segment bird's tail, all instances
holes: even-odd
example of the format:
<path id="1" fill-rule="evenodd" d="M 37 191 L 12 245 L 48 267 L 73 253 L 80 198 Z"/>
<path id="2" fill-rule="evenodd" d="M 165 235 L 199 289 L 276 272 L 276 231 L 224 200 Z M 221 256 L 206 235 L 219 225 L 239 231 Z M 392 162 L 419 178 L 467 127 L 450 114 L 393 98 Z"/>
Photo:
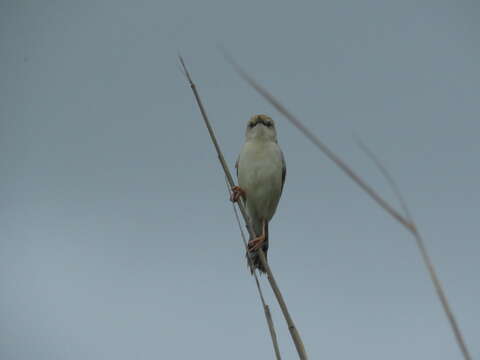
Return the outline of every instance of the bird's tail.
<path id="1" fill-rule="evenodd" d="M 246 256 L 247 258 L 247 262 L 250 268 L 252 274 L 255 269 L 257 269 L 262 273 L 266 273 L 266 269 L 263 266 L 260 260 L 260 256 L 259 255 L 258 250 L 253 251 L 247 252 Z M 265 255 L 265 259 L 267 262 L 268 243 L 269 239 L 268 232 L 268 221 L 265 225 L 265 240 L 262 246 L 262 249 Z"/>

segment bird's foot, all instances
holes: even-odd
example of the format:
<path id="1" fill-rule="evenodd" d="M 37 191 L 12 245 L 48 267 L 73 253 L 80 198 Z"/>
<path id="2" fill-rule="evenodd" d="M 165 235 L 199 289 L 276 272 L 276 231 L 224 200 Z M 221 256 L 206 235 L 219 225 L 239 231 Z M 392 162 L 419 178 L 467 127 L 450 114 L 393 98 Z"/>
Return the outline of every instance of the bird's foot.
<path id="1" fill-rule="evenodd" d="M 241 188 L 239 186 L 235 186 L 232 188 L 232 192 L 230 197 L 230 201 L 235 202 L 237 202 L 240 198 L 241 197 L 245 198 L 245 191 Z"/>
<path id="2" fill-rule="evenodd" d="M 250 240 L 248 243 L 248 249 L 250 252 L 258 250 L 263 244 L 265 242 L 266 238 L 266 236 L 264 235 L 262 235 L 258 237 Z"/>

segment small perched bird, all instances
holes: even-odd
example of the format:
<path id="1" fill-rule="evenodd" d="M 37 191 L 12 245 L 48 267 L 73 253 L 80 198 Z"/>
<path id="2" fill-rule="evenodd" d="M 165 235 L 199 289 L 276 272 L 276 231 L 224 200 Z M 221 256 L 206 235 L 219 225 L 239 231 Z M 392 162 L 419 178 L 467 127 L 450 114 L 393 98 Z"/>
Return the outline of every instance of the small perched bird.
<path id="1" fill-rule="evenodd" d="M 262 272 L 266 272 L 259 259 L 258 250 L 261 246 L 266 256 L 268 248 L 268 225 L 275 212 L 282 193 L 286 175 L 286 167 L 283 154 L 278 144 L 275 123 L 269 116 L 261 114 L 252 116 L 247 124 L 245 143 L 238 158 L 235 166 L 237 170 L 238 186 L 233 187 L 230 201 L 237 202 L 241 196 L 245 200 L 247 213 L 253 226 L 256 237 L 249 240 L 248 249 L 254 266 Z"/>

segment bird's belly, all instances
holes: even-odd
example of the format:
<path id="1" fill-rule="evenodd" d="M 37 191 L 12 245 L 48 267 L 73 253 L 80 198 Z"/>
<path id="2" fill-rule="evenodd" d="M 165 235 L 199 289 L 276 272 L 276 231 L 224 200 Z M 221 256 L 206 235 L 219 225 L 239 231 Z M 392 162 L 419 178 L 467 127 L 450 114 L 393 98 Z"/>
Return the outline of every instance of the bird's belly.
<path id="1" fill-rule="evenodd" d="M 263 218 L 269 221 L 273 216 L 277 207 L 280 198 L 282 187 L 282 172 L 283 166 L 280 153 L 277 151 L 265 151 L 261 152 L 250 151 L 246 150 L 242 155 L 241 160 L 238 165 L 238 178 L 240 187 L 246 191 L 247 209 L 251 216 Z"/>

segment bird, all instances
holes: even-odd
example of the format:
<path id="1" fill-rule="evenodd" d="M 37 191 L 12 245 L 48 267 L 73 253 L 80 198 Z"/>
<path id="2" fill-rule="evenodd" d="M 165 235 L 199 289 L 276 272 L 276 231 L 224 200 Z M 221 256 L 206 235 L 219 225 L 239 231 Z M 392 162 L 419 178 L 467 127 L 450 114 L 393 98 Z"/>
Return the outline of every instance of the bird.
<path id="1" fill-rule="evenodd" d="M 230 201 L 238 202 L 241 196 L 245 202 L 246 211 L 256 237 L 250 238 L 248 244 L 247 255 L 252 273 L 256 267 L 262 273 L 267 272 L 259 258 L 258 249 L 262 248 L 266 259 L 269 243 L 269 224 L 275 213 L 282 194 L 286 176 L 286 165 L 283 153 L 278 143 L 275 123 L 272 118 L 264 114 L 253 115 L 248 121 L 245 134 L 245 142 L 235 164 L 237 172 L 238 186 L 233 186 Z"/>

